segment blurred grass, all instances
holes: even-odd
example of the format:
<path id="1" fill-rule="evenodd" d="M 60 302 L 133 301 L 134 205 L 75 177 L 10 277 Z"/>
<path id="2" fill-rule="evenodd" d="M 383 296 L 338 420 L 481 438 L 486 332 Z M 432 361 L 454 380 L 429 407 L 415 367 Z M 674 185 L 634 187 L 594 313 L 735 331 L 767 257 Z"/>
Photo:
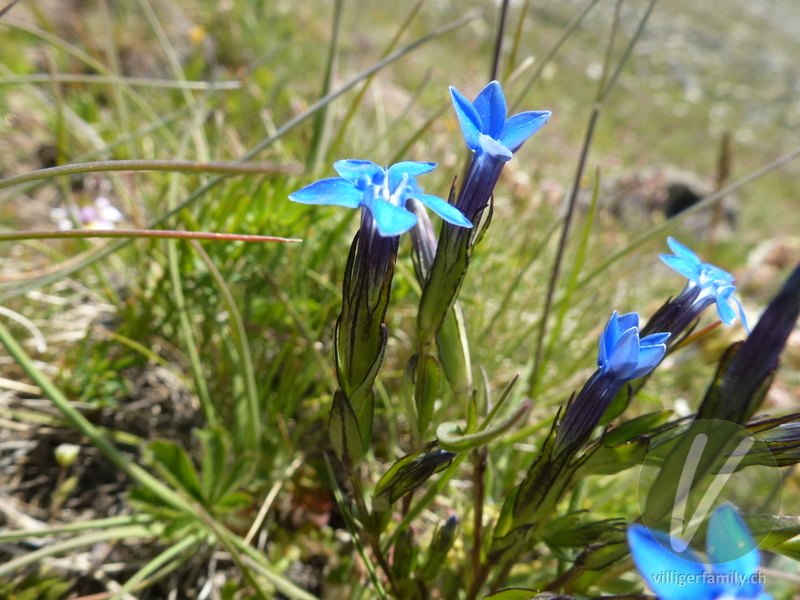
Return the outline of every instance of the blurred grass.
<path id="1" fill-rule="evenodd" d="M 54 147 L 56 164 L 72 164 L 93 152 L 98 158 L 236 161 L 316 101 L 386 55 L 399 29 L 401 46 L 476 10 L 480 18 L 425 45 L 375 75 L 368 88 L 348 92 L 324 109 L 336 136 L 327 154 L 310 121 L 284 134 L 257 158 L 297 168 L 310 163 L 328 177 L 333 160 L 352 157 L 384 164 L 399 159 L 439 161 L 441 167 L 422 181 L 427 192 L 443 196 L 466 158 L 455 117 L 446 106 L 448 84 L 472 96 L 485 84 L 495 27 L 493 5 L 482 0 L 405 3 L 343 2 L 336 61 L 331 54 L 332 4 L 323 2 L 143 2 L 89 6 L 40 1 L 16 6 L 0 25 L 0 69 L 10 80 L 0 83 L 0 167 L 5 177 L 46 166 L 41 159 Z M 286 195 L 313 179 L 310 173 L 231 178 L 208 190 L 176 219 L 188 229 L 304 238 L 303 245 L 206 243 L 207 262 L 184 242 L 137 241 L 98 265 L 39 291 L 80 305 L 85 289 L 92 302 L 109 307 L 114 334 L 146 347 L 194 381 L 203 380 L 220 421 L 237 433 L 252 425 L 254 409 L 271 416 L 249 492 L 260 498 L 298 454 L 306 455 L 319 482 L 327 479 L 319 462 L 329 405 L 331 340 L 347 248 L 356 225 L 353 213 L 289 203 Z M 793 3 L 730 2 L 723 11 L 712 1 L 665 0 L 659 3 L 599 122 L 589 160 L 610 182 L 632 174 L 673 168 L 712 178 L 721 134 L 731 130 L 734 141 L 733 182 L 795 148 L 800 130 L 799 46 L 796 34 L 800 11 Z M 591 107 L 613 3 L 598 2 L 521 102 L 521 109 L 553 109 L 553 119 L 516 157 L 498 189 L 494 223 L 475 255 L 461 297 L 473 345 L 472 356 L 498 386 L 528 365 L 555 246 L 550 236 L 569 185 Z M 569 310 L 559 315 L 559 337 L 547 338 L 547 360 L 533 416 L 537 435 L 592 368 L 596 335 L 613 308 L 649 314 L 682 283 L 654 260 L 664 243 L 654 240 L 612 266 L 585 289 L 575 288 Z M 66 308 L 28 295 L 8 301 L 8 306 L 35 321 L 50 339 L 50 350 L 36 358 L 56 367 L 58 383 L 75 399 L 113 406 L 131 394 L 125 372 L 148 364 L 148 356 L 87 327 L 74 339 L 57 341 Z M 793 163 L 741 190 L 738 233 L 714 247 L 714 261 L 731 271 L 743 271 L 750 249 L 759 239 L 796 235 L 800 224 L 800 165 Z M 393 292 L 389 350 L 381 379 L 390 431 L 380 431 L 376 452 L 382 462 L 396 459 L 396 432 L 406 426 L 396 393 L 403 368 L 413 350 L 412 330 L 418 292 L 405 239 Z M 136 227 L 151 223 L 211 180 L 209 174 L 110 174 L 114 202 Z M 513 99 L 576 13 L 589 1 L 533 1 L 522 23 L 517 66 L 533 61 L 505 86 Z M 87 203 L 94 180 L 87 176 L 82 190 L 76 177 L 0 197 L 0 227 L 8 230 L 51 227 L 49 210 L 67 198 Z M 631 415 L 672 406 L 678 397 L 695 406 L 713 369 L 713 360 L 688 359 L 655 377 Z M 13 292 L 22 273 L 49 269 L 87 247 L 71 241 L 0 246 L 0 285 Z M 643 222 L 626 226 L 602 208 L 587 243 L 583 275 L 651 225 Z M 487 484 L 489 516 L 530 456 L 535 433 L 530 428 L 491 458 L 498 475 Z M 636 507 L 622 492 L 625 474 L 597 485 L 599 508 L 633 515 Z M 128 79 L 78 80 L 86 76 L 209 81 L 206 91 L 140 85 Z M 620 36 L 629 39 L 646 2 L 624 2 Z M 739 333 L 717 332 L 708 344 L 711 358 Z M 243 338 L 247 338 L 253 374 L 242 375 Z M 61 82 L 19 80 L 23 75 L 63 74 Z M 453 491 L 449 506 L 467 512 L 468 498 Z M 565 265 L 580 264 L 577 243 L 569 245 Z M 241 83 L 236 89 L 213 89 L 217 81 Z M 510 30 L 520 21 L 519 6 L 511 9 Z M 589 226 L 583 211 L 571 231 Z M 190 326 L 197 357 L 186 350 Z M 694 241 L 691 233 L 679 229 L 681 240 Z M 784 376 L 797 379 L 797 365 Z"/>

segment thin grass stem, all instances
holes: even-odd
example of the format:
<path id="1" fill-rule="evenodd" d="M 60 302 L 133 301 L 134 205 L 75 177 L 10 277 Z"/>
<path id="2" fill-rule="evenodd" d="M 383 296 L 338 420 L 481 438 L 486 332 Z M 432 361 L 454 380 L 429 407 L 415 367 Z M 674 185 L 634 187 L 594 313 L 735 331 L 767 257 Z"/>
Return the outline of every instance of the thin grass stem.
<path id="1" fill-rule="evenodd" d="M 244 381 L 249 417 L 249 447 L 256 452 L 260 448 L 262 432 L 262 416 L 252 357 L 244 324 L 242 317 L 232 293 L 224 278 L 212 260 L 199 243 L 193 240 L 191 243 L 195 250 L 206 265 L 221 295 L 230 316 L 232 323 L 231 329 L 241 364 L 241 370 Z"/>
<path id="2" fill-rule="evenodd" d="M 241 163 L 249 160 L 267 148 L 288 132 L 308 119 L 328 103 L 340 96 L 372 74 L 377 72 L 428 42 L 466 25 L 476 19 L 477 15 L 471 14 L 441 27 L 391 54 L 356 76 L 340 88 L 311 105 L 308 109 L 285 124 L 274 133 L 247 152 L 242 158 Z M 22 295 L 33 289 L 56 282 L 118 251 L 131 242 L 127 240 L 111 244 L 89 257 L 64 269 L 0 295 L 0 302 Z M 154 228 L 167 221 L 226 179 L 227 174 L 223 174 L 204 184 L 178 205 L 149 225 Z"/>

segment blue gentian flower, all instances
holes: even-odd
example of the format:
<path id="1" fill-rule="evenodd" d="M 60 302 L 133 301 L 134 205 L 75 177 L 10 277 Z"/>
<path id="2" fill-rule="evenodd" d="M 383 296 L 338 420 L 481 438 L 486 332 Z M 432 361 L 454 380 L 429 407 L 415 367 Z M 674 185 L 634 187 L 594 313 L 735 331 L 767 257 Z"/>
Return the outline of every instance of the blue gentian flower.
<path id="1" fill-rule="evenodd" d="M 472 103 L 454 88 L 450 88 L 451 97 L 467 146 L 473 151 L 474 155 L 460 192 L 456 205 L 466 217 L 474 223 L 476 218 L 487 205 L 505 162 L 509 161 L 527 139 L 535 133 L 547 122 L 551 115 L 551 111 L 529 111 L 517 114 L 507 119 L 507 107 L 502 89 L 498 81 L 492 81 L 481 91 Z"/>
<path id="2" fill-rule="evenodd" d="M 709 565 L 697 554 L 690 549 L 685 550 L 679 555 L 670 550 L 672 541 L 667 533 L 652 530 L 640 525 L 632 525 L 628 532 L 628 541 L 635 564 L 650 588 L 662 600 L 771 600 L 771 596 L 764 592 L 758 574 L 758 549 L 746 525 L 736 509 L 729 505 L 723 505 L 716 509 L 709 520 L 706 544 Z"/>
<path id="3" fill-rule="evenodd" d="M 599 342 L 598 368 L 567 408 L 558 429 L 555 447 L 577 449 L 587 441 L 613 399 L 625 383 L 648 374 L 663 358 L 666 352 L 666 343 L 671 334 L 667 332 L 656 333 L 640 338 L 638 313 L 630 313 L 619 316 L 615 310 L 606 326 Z"/>
<path id="4" fill-rule="evenodd" d="M 708 305 L 715 303 L 720 320 L 727 325 L 731 325 L 736 317 L 736 312 L 730 303 L 736 306 L 743 326 L 749 333 L 749 329 L 741 302 L 733 296 L 736 289 L 734 285 L 735 278 L 729 273 L 713 265 L 706 263 L 702 263 L 695 253 L 669 236 L 667 242 L 674 255 L 660 254 L 661 260 L 671 268 L 690 280 L 681 295 L 690 294 L 696 294 L 691 304 L 693 317 L 692 321 Z M 674 301 L 678 302 L 679 298 Z"/>
<path id="5" fill-rule="evenodd" d="M 666 351 L 665 341 L 670 337 L 670 333 L 655 333 L 640 339 L 639 334 L 639 313 L 630 313 L 620 316 L 614 311 L 600 339 L 598 363 L 601 373 L 612 375 L 615 379 L 630 380 L 636 379 L 650 372 L 662 359 Z"/>
<path id="6" fill-rule="evenodd" d="M 541 128 L 548 120 L 551 115 L 551 111 L 526 111 L 507 119 L 507 108 L 501 85 L 496 81 L 492 81 L 479 93 L 474 102 L 469 102 L 455 87 L 450 87 L 451 97 L 467 146 L 477 154 L 488 154 L 503 162 L 508 161 L 524 142 Z"/>
<path id="7" fill-rule="evenodd" d="M 333 165 L 340 177 L 324 179 L 311 184 L 289 195 L 289 199 L 298 203 L 324 205 L 338 205 L 350 208 L 364 208 L 369 211 L 380 236 L 386 237 L 397 236 L 411 229 L 417 222 L 417 217 L 404 207 L 408 198 L 414 198 L 432 210 L 446 221 L 462 227 L 472 227 L 472 223 L 456 208 L 443 199 L 422 192 L 422 188 L 417 185 L 416 178 L 437 168 L 435 163 L 404 161 L 387 168 L 383 168 L 369 161 L 347 159 L 338 161 Z"/>

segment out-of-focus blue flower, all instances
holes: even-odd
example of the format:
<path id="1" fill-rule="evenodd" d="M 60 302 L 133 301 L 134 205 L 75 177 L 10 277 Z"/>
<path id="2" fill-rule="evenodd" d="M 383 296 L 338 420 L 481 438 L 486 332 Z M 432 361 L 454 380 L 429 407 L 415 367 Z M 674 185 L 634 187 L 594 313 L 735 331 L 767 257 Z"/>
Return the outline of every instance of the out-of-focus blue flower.
<path id="1" fill-rule="evenodd" d="M 681 296 L 697 291 L 693 288 L 700 288 L 692 304 L 697 314 L 708 305 L 715 303 L 720 320 L 727 325 L 731 325 L 736 317 L 736 312 L 731 304 L 735 305 L 744 328 L 749 331 L 743 308 L 739 300 L 733 296 L 736 289 L 734 285 L 735 278 L 731 274 L 708 263 L 702 263 L 695 253 L 669 236 L 667 242 L 674 255 L 660 254 L 661 260 L 671 268 L 690 280 Z"/>
<path id="2" fill-rule="evenodd" d="M 289 195 L 289 199 L 298 203 L 324 205 L 337 205 L 353 208 L 365 208 L 370 212 L 379 234 L 384 237 L 397 236 L 411 229 L 417 223 L 417 217 L 404 207 L 408 198 L 414 198 L 432 210 L 445 220 L 456 225 L 469 228 L 473 226 L 460 211 L 443 199 L 422 192 L 422 188 L 417 185 L 416 177 L 432 171 L 437 165 L 433 163 L 408 161 L 399 163 L 387 168 L 383 168 L 369 161 L 347 159 L 338 161 L 333 165 L 340 177 L 323 179 Z"/>
<path id="3" fill-rule="evenodd" d="M 669 534 L 652 530 L 640 525 L 632 525 L 628 532 L 628 541 L 635 564 L 649 586 L 660 600 L 771 600 L 771 596 L 764 592 L 758 576 L 758 549 L 746 525 L 736 509 L 729 505 L 723 505 L 716 509 L 709 520 L 706 547 L 709 564 L 689 548 L 678 555 L 669 550 L 672 545 Z"/>
<path id="4" fill-rule="evenodd" d="M 450 87 L 451 97 L 467 146 L 477 154 L 485 153 L 503 162 L 508 161 L 527 139 L 539 130 L 548 120 L 551 115 L 551 111 L 526 111 L 507 119 L 507 107 L 502 89 L 498 81 L 492 81 L 479 93 L 474 102 L 470 102 L 459 92 L 454 87 Z"/>
<path id="5" fill-rule="evenodd" d="M 639 313 L 630 313 L 619 316 L 615 310 L 606 326 L 599 342 L 598 368 L 567 408 L 558 429 L 556 447 L 558 451 L 565 448 L 576 450 L 589 439 L 612 400 L 626 382 L 647 375 L 663 358 L 666 352 L 666 342 L 671 334 L 667 332 L 656 333 L 639 338 Z"/>
<path id="6" fill-rule="evenodd" d="M 670 333 L 655 333 L 640 339 L 639 334 L 639 313 L 630 313 L 620 316 L 614 311 L 600 339 L 599 347 L 598 366 L 602 373 L 611 374 L 615 379 L 628 380 L 636 379 L 648 373 L 661 361 L 666 351 L 665 341 L 670 337 Z"/>

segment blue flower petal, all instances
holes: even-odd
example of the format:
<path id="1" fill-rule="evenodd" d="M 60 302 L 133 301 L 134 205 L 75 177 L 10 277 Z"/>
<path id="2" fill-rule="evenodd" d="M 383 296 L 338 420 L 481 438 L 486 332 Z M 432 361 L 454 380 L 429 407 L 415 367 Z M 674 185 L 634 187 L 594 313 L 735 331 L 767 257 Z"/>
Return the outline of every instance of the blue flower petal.
<path id="1" fill-rule="evenodd" d="M 637 312 L 632 312 L 619 316 L 618 320 L 618 324 L 620 333 L 624 332 L 632 328 L 638 328 L 639 324 L 639 316 Z"/>
<path id="2" fill-rule="evenodd" d="M 457 208 L 441 198 L 427 194 L 412 194 L 409 196 L 416 199 L 433 211 L 443 219 L 453 224 L 467 228 L 471 228 L 473 225 Z"/>
<path id="3" fill-rule="evenodd" d="M 474 151 L 480 150 L 479 138 L 483 128 L 481 118 L 472 103 L 453 87 L 449 87 L 454 108 L 461 127 L 464 138 L 468 147 Z"/>
<path id="4" fill-rule="evenodd" d="M 654 369 L 662 360 L 666 352 L 666 345 L 662 344 L 641 346 L 640 345 L 638 355 L 638 363 L 636 368 L 630 376 L 630 379 L 636 379 L 645 375 Z"/>
<path id="5" fill-rule="evenodd" d="M 717 596 L 717 587 L 701 581 L 707 569 L 698 561 L 682 559 L 665 548 L 669 543 L 668 535 L 659 532 L 653 533 L 642 525 L 632 525 L 628 531 L 628 541 L 635 564 L 648 585 L 660 600 L 715 600 Z M 669 578 L 670 573 L 691 578 L 701 583 L 687 584 L 685 580 L 681 583 L 677 578 Z M 655 534 L 660 539 L 661 543 L 656 539 Z M 692 552 L 690 556 L 695 557 Z"/>
<path id="6" fill-rule="evenodd" d="M 691 250 L 687 247 L 683 245 L 673 238 L 668 236 L 667 243 L 669 247 L 677 257 L 681 258 L 691 263 L 695 263 L 698 267 L 701 263 L 699 257 Z"/>
<path id="7" fill-rule="evenodd" d="M 664 344 L 671 336 L 671 333 L 667 332 L 663 332 L 661 333 L 657 333 L 651 334 L 645 337 L 640 340 L 640 347 L 653 346 Z"/>
<path id="8" fill-rule="evenodd" d="M 658 256 L 665 264 L 694 283 L 700 284 L 700 266 L 684 258 L 676 256 L 662 254 Z"/>
<path id="9" fill-rule="evenodd" d="M 715 572 L 735 572 L 743 575 L 748 578 L 757 573 L 759 559 L 757 547 L 744 521 L 736 509 L 730 505 L 726 504 L 716 509 L 712 514 L 709 521 L 706 543 L 707 554 L 715 566 Z"/>
<path id="10" fill-rule="evenodd" d="M 545 125 L 551 116 L 551 111 L 528 111 L 513 116 L 506 121 L 501 136 L 497 139 L 513 152 L 517 151 L 525 141 Z"/>
<path id="11" fill-rule="evenodd" d="M 612 352 L 617 339 L 621 333 L 618 326 L 618 314 L 615 310 L 607 323 L 600 338 L 599 345 L 598 366 L 602 368 L 607 362 Z"/>
<path id="12" fill-rule="evenodd" d="M 736 314 L 729 304 L 727 299 L 718 293 L 716 297 L 716 304 L 718 316 L 723 323 L 730 326 L 736 318 Z"/>
<path id="13" fill-rule="evenodd" d="M 390 192 L 394 192 L 403 180 L 403 176 L 407 175 L 412 178 L 431 172 L 436 168 L 437 163 L 424 162 L 404 161 L 395 164 L 389 167 L 388 171 L 389 177 L 389 188 Z"/>
<path id="14" fill-rule="evenodd" d="M 747 333 L 750 334 L 751 330 L 747 321 L 745 313 L 743 307 L 741 303 L 737 298 L 732 296 L 730 299 L 737 305 L 738 310 L 741 323 Z"/>
<path id="15" fill-rule="evenodd" d="M 376 174 L 384 169 L 370 161 L 349 159 L 341 160 L 334 163 L 334 168 L 341 177 L 355 184 L 361 175 L 366 175 L 370 180 Z"/>
<path id="16" fill-rule="evenodd" d="M 513 157 L 513 153 L 501 143 L 486 135 L 481 134 L 479 137 L 480 152 L 490 155 L 493 158 L 502 162 L 508 162 Z"/>
<path id="17" fill-rule="evenodd" d="M 639 351 L 639 340 L 637 328 L 631 328 L 624 332 L 615 345 L 614 349 L 609 355 L 607 363 L 603 371 L 610 372 L 618 379 L 628 379 L 637 367 Z"/>
<path id="18" fill-rule="evenodd" d="M 707 264 L 702 264 L 701 270 L 701 274 L 710 283 L 712 282 L 716 284 L 728 283 L 732 283 L 735 281 L 735 277 L 731 274 L 713 265 L 705 263 Z"/>
<path id="19" fill-rule="evenodd" d="M 507 111 L 505 98 L 500 84 L 496 81 L 492 81 L 482 90 L 476 98 L 473 104 L 480 117 L 483 126 L 482 133 L 489 136 L 495 140 L 499 140 L 505 124 Z"/>
<path id="20" fill-rule="evenodd" d="M 405 209 L 395 205 L 380 198 L 374 198 L 366 201 L 366 206 L 372 215 L 377 227 L 378 233 L 384 237 L 388 237 L 397 236 L 411 229 L 417 222 L 417 217 L 412 213 Z"/>
<path id="21" fill-rule="evenodd" d="M 328 178 L 313 183 L 289 195 L 289 199 L 295 202 L 306 204 L 329 205 L 338 205 L 353 208 L 360 207 L 363 193 L 355 188 L 351 182 L 342 178 Z"/>

